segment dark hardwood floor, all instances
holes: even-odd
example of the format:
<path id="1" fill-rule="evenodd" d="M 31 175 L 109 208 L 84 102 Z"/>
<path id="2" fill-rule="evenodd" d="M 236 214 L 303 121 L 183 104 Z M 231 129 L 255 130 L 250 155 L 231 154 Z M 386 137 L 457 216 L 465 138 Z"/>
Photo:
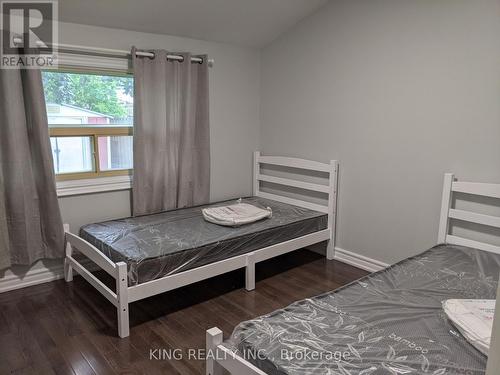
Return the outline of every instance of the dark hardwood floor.
<path id="1" fill-rule="evenodd" d="M 255 291 L 249 292 L 244 291 L 244 270 L 239 270 L 170 292 L 131 304 L 130 309 L 131 331 L 130 337 L 122 339 L 117 338 L 115 308 L 110 303 L 80 277 L 76 277 L 72 283 L 66 283 L 62 280 L 0 294 L 0 374 L 204 374 L 204 362 L 200 360 L 190 360 L 186 359 L 189 349 L 204 348 L 205 330 L 214 326 L 223 330 L 226 337 L 231 334 L 233 327 L 240 322 L 275 310 L 301 299 L 329 291 L 363 276 L 366 272 L 336 261 L 328 262 L 320 255 L 304 250 L 300 250 L 257 264 L 257 282 Z M 150 349 L 181 349 L 184 358 L 180 360 L 157 360 L 150 357 Z"/>

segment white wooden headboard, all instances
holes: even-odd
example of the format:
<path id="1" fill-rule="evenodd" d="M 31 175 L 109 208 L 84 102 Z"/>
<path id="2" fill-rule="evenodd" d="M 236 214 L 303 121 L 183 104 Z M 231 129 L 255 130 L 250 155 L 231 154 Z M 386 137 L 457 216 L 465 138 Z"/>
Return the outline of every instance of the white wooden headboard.
<path id="1" fill-rule="evenodd" d="M 500 217 L 476 213 L 475 212 L 456 209 L 452 207 L 453 197 L 453 192 L 496 198 L 500 198 L 500 184 L 465 182 L 457 181 L 452 173 L 446 173 L 444 179 L 440 220 L 438 238 L 438 243 L 447 243 L 465 246 L 500 254 L 500 246 L 493 245 L 483 242 L 477 241 L 454 235 L 449 234 L 449 227 L 450 219 L 454 219 L 466 222 L 489 226 L 496 228 L 500 228 Z"/>
<path id="2" fill-rule="evenodd" d="M 337 207 L 337 190 L 339 166 L 338 160 L 331 160 L 329 164 L 320 162 L 296 158 L 277 156 L 262 156 L 257 150 L 254 154 L 253 195 L 314 210 L 328 214 L 328 227 L 331 231 L 332 235 L 332 239 L 329 244 L 330 252 L 333 252 L 333 248 L 335 244 L 336 213 Z M 261 173 L 261 164 L 280 166 L 324 173 L 328 175 L 328 185 L 305 182 L 291 178 L 287 178 L 277 177 Z M 263 192 L 260 187 L 260 182 L 265 182 L 302 189 L 304 190 L 323 193 L 327 195 L 328 201 L 327 205 L 318 204 L 299 199 L 293 198 L 275 193 Z"/>
<path id="3" fill-rule="evenodd" d="M 500 228 L 500 217 L 496 216 L 481 214 L 470 211 L 460 210 L 452 207 L 454 192 L 500 199 L 500 184 L 466 182 L 456 181 L 453 174 L 447 173 L 444 177 L 441 212 L 438 239 L 439 243 L 447 243 L 465 246 L 500 254 L 500 246 L 493 245 L 483 242 L 471 240 L 466 238 L 449 234 L 449 225 L 450 219 L 454 219 L 496 228 Z M 500 362 L 498 354 L 500 351 L 500 283 L 497 290 L 496 306 L 490 345 L 487 366 L 486 375 L 497 375 Z"/>

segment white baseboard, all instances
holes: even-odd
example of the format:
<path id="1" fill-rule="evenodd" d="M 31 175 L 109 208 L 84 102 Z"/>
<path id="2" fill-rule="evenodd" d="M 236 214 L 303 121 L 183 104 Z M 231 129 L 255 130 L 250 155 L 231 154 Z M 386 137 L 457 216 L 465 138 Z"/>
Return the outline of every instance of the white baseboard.
<path id="1" fill-rule="evenodd" d="M 64 277 L 64 268 L 62 264 L 47 268 L 43 267 L 32 269 L 27 272 L 21 277 L 18 275 L 11 273 L 0 279 L 0 293 L 40 284 L 60 279 Z"/>
<path id="2" fill-rule="evenodd" d="M 6 292 L 27 287 L 45 283 L 64 278 L 64 269 L 63 260 L 61 260 L 61 264 L 54 265 L 49 267 L 42 267 L 31 269 L 21 277 L 18 275 L 11 273 L 1 278 L 0 279 L 0 293 Z M 91 272 L 98 270 L 98 267 L 94 264 L 86 259 L 81 260 L 81 264 Z M 78 275 L 74 270 L 74 276 Z"/>
<path id="3" fill-rule="evenodd" d="M 389 266 L 389 264 L 355 253 L 338 247 L 336 247 L 335 252 L 334 259 L 370 272 L 375 272 L 383 269 Z"/>

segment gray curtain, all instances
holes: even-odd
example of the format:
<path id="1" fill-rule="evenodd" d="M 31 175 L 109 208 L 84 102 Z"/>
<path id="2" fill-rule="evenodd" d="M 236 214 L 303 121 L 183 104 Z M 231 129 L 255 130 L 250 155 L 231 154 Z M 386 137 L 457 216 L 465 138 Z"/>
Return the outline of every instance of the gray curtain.
<path id="1" fill-rule="evenodd" d="M 9 240 L 7 224 L 7 219 L 5 207 L 5 199 L 3 178 L 2 174 L 2 170 L 0 167 L 0 270 L 10 267 L 11 263 L 10 255 L 9 250 Z"/>
<path id="2" fill-rule="evenodd" d="M 63 258 L 64 237 L 62 222 L 57 199 L 51 149 L 48 130 L 45 103 L 42 84 L 41 73 L 38 69 L 22 70 L 12 70 L 0 69 L 0 241 L 0 269 L 15 265 L 29 265 L 41 258 Z"/>
<path id="3" fill-rule="evenodd" d="M 155 58 L 136 56 L 134 47 L 132 53 L 135 89 L 134 100 L 134 165 L 133 188 L 133 215 L 140 215 L 202 204 L 209 202 L 210 174 L 210 162 L 208 61 L 207 56 L 197 56 L 203 59 L 202 63 L 191 62 L 191 54 L 182 52 L 183 62 L 167 60 L 167 51 L 154 49 Z"/>

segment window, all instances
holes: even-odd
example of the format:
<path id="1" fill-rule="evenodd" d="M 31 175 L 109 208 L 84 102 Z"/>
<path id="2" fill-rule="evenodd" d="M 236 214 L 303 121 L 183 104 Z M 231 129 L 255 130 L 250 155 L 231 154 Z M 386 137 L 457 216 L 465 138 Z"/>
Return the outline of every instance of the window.
<path id="1" fill-rule="evenodd" d="M 132 140 L 133 128 L 133 79 L 131 75 L 117 75 L 112 73 L 72 71 L 43 71 L 42 75 L 47 111 L 50 138 L 57 181 L 131 174 L 133 164 L 133 144 Z"/>

